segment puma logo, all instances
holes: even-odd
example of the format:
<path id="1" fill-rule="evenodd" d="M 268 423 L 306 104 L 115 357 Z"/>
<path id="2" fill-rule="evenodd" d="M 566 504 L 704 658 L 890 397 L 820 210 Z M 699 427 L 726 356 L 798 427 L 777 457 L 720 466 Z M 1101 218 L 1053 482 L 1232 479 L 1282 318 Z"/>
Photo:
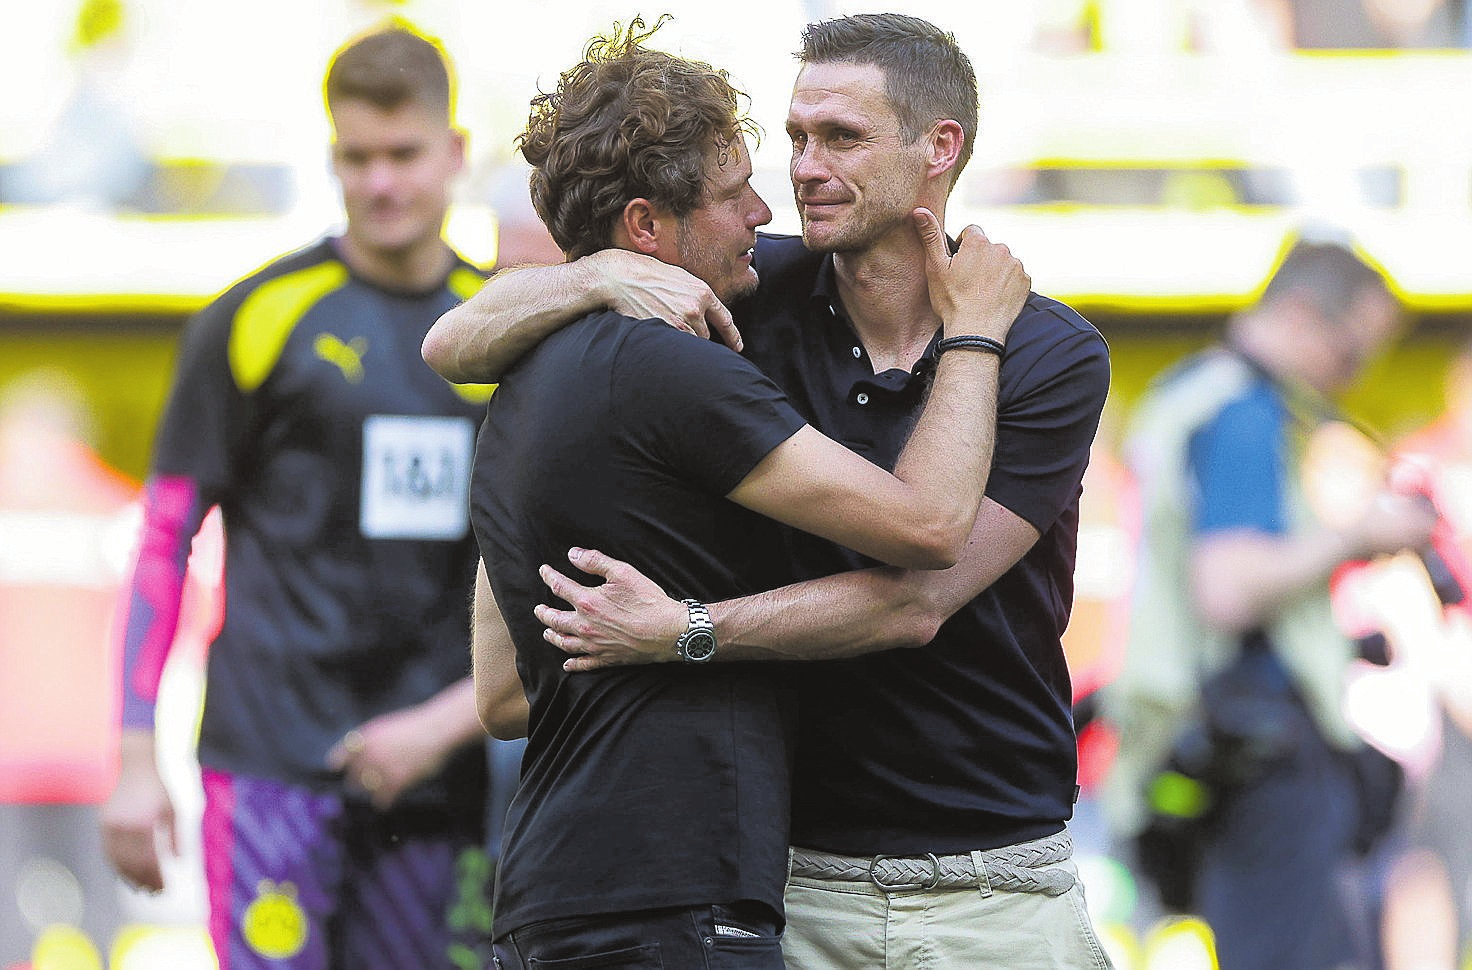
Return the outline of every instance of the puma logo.
<path id="1" fill-rule="evenodd" d="M 356 384 L 362 381 L 364 374 L 362 359 L 367 349 L 367 338 L 357 337 L 346 343 L 333 334 L 323 333 L 316 337 L 313 347 L 316 354 L 319 358 L 338 367 L 350 383 Z"/>

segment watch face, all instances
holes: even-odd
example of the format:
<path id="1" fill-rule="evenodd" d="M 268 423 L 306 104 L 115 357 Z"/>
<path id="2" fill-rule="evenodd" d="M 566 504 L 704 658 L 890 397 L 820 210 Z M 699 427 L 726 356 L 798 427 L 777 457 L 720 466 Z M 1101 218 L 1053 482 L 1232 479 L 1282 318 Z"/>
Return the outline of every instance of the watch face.
<path id="1" fill-rule="evenodd" d="M 691 662 L 705 662 L 712 657 L 716 649 L 716 640 L 712 633 L 702 630 L 695 630 L 687 633 L 681 640 L 681 654 L 684 660 Z"/>

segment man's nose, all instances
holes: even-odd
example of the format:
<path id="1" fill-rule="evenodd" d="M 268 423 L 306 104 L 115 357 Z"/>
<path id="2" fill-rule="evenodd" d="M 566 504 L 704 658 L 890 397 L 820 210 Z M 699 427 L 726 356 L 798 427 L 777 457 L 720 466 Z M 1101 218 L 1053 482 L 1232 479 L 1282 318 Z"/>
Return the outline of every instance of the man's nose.
<path id="1" fill-rule="evenodd" d="M 388 193 L 393 187 L 397 178 L 397 167 L 390 159 L 376 159 L 369 163 L 367 171 L 367 184 L 370 190 L 376 194 Z"/>
<path id="2" fill-rule="evenodd" d="M 800 152 L 794 155 L 791 170 L 791 176 L 794 183 L 819 182 L 829 179 L 829 170 L 819 148 L 810 141 Z"/>

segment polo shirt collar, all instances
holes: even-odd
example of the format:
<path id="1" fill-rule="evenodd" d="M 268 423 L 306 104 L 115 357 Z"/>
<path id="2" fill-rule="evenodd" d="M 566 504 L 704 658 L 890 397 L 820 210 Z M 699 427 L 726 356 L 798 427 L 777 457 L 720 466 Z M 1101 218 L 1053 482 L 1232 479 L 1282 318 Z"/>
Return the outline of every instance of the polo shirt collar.
<path id="1" fill-rule="evenodd" d="M 825 255 L 820 265 L 809 300 L 813 315 L 830 327 L 842 327 L 844 339 L 858 346 L 862 345 L 844 310 L 837 286 L 835 257 L 830 253 Z M 894 369 L 875 375 L 869 379 L 891 391 L 903 390 L 913 376 L 928 385 L 936 366 L 936 347 L 941 337 L 939 328 L 931 339 L 927 347 L 910 372 Z M 948 242 L 953 253 L 956 249 L 956 243 L 948 238 Z"/>

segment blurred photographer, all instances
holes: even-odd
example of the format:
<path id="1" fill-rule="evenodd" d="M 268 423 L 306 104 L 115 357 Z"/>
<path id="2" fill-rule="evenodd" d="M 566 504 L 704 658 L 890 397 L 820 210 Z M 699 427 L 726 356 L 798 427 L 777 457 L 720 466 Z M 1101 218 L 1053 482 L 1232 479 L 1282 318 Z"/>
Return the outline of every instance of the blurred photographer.
<path id="1" fill-rule="evenodd" d="M 1312 434 L 1336 416 L 1331 400 L 1399 330 L 1400 310 L 1379 272 L 1338 243 L 1298 242 L 1289 250 L 1256 305 L 1230 319 L 1223 342 L 1191 358 L 1158 379 L 1137 410 L 1126 454 L 1139 483 L 1143 518 L 1139 568 L 1124 668 L 1104 699 L 1106 715 L 1120 733 L 1120 754 L 1106 787 L 1106 806 L 1118 838 L 1137 847 L 1138 861 L 1168 907 L 1196 912 L 1213 928 L 1222 970 L 1339 970 L 1366 965 L 1340 895 L 1339 870 L 1374 838 L 1398 782 L 1395 767 L 1361 742 L 1342 711 L 1343 678 L 1357 652 L 1330 612 L 1329 579 L 1342 564 L 1425 545 L 1436 521 L 1425 501 L 1385 489 L 1353 519 L 1330 523 L 1312 510 L 1306 494 L 1304 461 Z"/>

